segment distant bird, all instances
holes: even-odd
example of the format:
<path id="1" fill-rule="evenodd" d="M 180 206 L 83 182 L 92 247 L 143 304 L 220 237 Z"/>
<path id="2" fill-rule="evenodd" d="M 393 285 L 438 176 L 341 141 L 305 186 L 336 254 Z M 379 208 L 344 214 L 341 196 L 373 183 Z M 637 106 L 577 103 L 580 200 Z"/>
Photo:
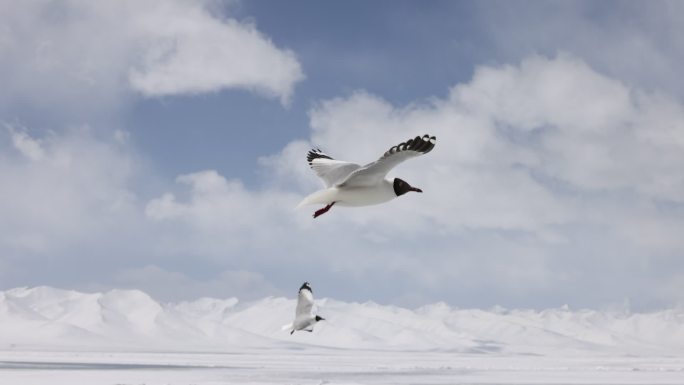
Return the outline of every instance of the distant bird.
<path id="1" fill-rule="evenodd" d="M 376 161 L 364 166 L 344 161 L 336 160 L 324 153 L 319 149 L 310 150 L 307 155 L 307 161 L 318 177 L 322 179 L 326 188 L 313 193 L 305 198 L 297 207 L 312 204 L 325 204 L 325 207 L 316 211 L 312 216 L 315 218 L 325 213 L 335 204 L 342 206 L 364 206 L 378 204 L 389 201 L 410 191 L 423 193 L 421 189 L 412 186 L 402 179 L 395 178 L 391 181 L 384 178 L 389 171 L 403 161 L 429 152 L 434 148 L 436 141 L 436 136 L 423 135 L 408 140 L 390 148 Z"/>
<path id="2" fill-rule="evenodd" d="M 283 329 L 291 329 L 290 334 L 294 334 L 294 331 L 301 330 L 312 332 L 315 323 L 325 319 L 315 314 L 314 316 L 312 307 L 314 303 L 312 291 L 310 284 L 308 282 L 304 282 L 299 291 L 294 321 L 290 324 L 283 327 Z"/>

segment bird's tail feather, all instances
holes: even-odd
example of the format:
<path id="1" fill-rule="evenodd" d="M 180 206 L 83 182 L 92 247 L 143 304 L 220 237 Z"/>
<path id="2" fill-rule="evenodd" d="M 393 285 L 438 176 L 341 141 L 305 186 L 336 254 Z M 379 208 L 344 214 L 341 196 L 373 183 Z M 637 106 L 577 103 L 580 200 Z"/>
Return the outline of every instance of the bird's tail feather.
<path id="1" fill-rule="evenodd" d="M 317 204 L 327 204 L 332 203 L 335 199 L 336 192 L 337 192 L 335 188 L 329 188 L 314 192 L 303 199 L 295 208 L 300 208 L 306 205 Z"/>
<path id="2" fill-rule="evenodd" d="M 293 324 L 292 323 L 288 323 L 290 324 L 283 325 L 281 329 L 281 330 L 285 331 L 283 330 L 291 330 L 293 328 Z"/>

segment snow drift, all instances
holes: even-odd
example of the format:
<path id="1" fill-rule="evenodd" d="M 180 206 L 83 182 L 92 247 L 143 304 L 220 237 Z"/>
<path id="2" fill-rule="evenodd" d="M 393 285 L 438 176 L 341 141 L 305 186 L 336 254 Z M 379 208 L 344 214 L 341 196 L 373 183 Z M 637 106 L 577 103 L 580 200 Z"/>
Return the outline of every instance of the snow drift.
<path id="1" fill-rule="evenodd" d="M 88 349 L 109 350 L 220 351 L 249 348 L 300 348 L 308 345 L 333 348 L 393 350 L 448 351 L 467 353 L 542 354 L 647 354 L 670 355 L 684 353 L 684 309 L 671 309 L 648 313 L 584 310 L 572 311 L 566 308 L 544 310 L 460 309 L 439 303 L 412 310 L 372 303 L 347 303 L 329 299 L 317 300 L 318 313 L 326 318 L 325 322 L 318 323 L 313 333 L 298 332 L 291 336 L 280 329 L 282 325 L 291 321 L 295 307 L 295 299 L 269 298 L 242 304 L 236 298 L 221 299 L 202 298 L 192 302 L 160 304 L 145 293 L 135 290 L 114 290 L 103 293 L 84 293 L 45 287 L 11 289 L 0 293 L 0 349 Z"/>

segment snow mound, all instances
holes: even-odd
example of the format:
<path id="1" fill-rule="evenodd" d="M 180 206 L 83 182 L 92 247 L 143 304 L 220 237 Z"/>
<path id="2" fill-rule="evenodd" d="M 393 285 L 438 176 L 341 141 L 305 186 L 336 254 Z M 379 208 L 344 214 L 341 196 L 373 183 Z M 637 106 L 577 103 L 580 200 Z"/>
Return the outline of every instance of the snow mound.
<path id="1" fill-rule="evenodd" d="M 634 313 L 587 310 L 572 311 L 565 307 L 540 311 L 495 308 L 490 310 L 453 308 L 442 302 L 413 310 L 371 303 L 348 303 L 327 299 L 318 300 L 318 313 L 327 319 L 318 324 L 313 333 L 298 332 L 292 335 L 280 327 L 292 320 L 296 303 L 294 299 L 271 297 L 249 303 L 241 303 L 235 298 L 221 299 L 203 298 L 190 302 L 161 304 L 143 292 L 135 290 L 114 290 L 103 293 L 84 293 L 47 287 L 33 287 L 0 291 L 0 349 L 65 349 L 197 351 L 222 351 L 249 348 L 279 348 L 296 349 L 309 346 L 349 349 L 446 351 L 480 354 L 487 353 L 552 355 L 557 354 L 576 354 L 675 355 L 684 353 L 684 310 L 671 309 L 648 313 Z"/>

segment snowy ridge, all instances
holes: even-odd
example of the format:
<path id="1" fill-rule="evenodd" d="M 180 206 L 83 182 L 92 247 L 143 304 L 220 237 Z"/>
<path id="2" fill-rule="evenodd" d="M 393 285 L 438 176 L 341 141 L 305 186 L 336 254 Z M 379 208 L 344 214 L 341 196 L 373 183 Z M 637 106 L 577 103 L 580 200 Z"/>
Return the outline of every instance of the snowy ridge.
<path id="1" fill-rule="evenodd" d="M 317 300 L 318 312 L 328 321 L 319 323 L 313 333 L 296 333 L 291 336 L 280 328 L 292 319 L 296 299 L 270 298 L 243 304 L 234 298 L 224 299 L 203 298 L 190 302 L 160 304 L 145 293 L 135 290 L 114 290 L 103 293 L 84 293 L 45 287 L 11 289 L 0 293 L 0 349 L 66 349 L 200 351 L 221 351 L 246 348 L 294 348 L 313 345 L 321 347 L 356 349 L 447 351 L 467 353 L 556 354 L 654 354 L 675 355 L 684 353 L 684 309 L 671 309 L 648 313 L 632 313 L 586 310 L 573 311 L 563 308 L 544 310 L 459 309 L 440 303 L 413 310 L 370 303 L 348 303 L 327 299 Z"/>

